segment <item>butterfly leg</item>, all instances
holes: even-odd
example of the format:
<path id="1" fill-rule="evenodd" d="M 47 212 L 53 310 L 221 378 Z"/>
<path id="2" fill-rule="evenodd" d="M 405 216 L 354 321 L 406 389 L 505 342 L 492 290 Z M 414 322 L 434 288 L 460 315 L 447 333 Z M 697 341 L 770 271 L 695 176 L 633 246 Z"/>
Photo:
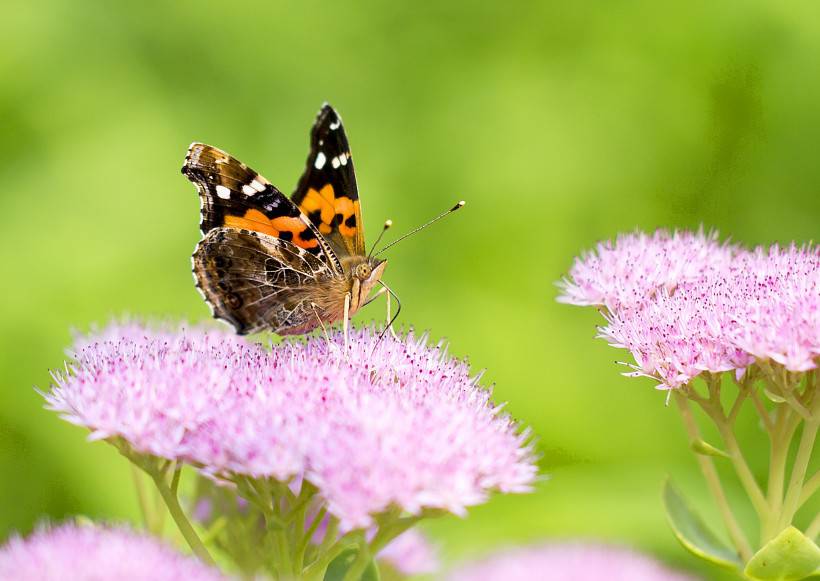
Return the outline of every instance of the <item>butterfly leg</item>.
<path id="1" fill-rule="evenodd" d="M 327 330 L 318 312 L 316 303 L 311 302 L 311 306 L 321 327 L 329 348 L 332 348 L 332 344 L 329 337 Z"/>
<path id="2" fill-rule="evenodd" d="M 345 353 L 347 354 L 349 350 L 349 313 L 351 301 L 351 296 L 350 292 L 345 294 L 343 317 L 343 325 L 344 339 Z"/>
<path id="3" fill-rule="evenodd" d="M 394 339 L 399 339 L 393 328 L 392 323 L 393 321 L 391 317 L 391 294 L 387 292 L 386 303 L 386 324 L 388 329 Z M 383 288 L 379 290 L 386 290 L 383 286 Z"/>

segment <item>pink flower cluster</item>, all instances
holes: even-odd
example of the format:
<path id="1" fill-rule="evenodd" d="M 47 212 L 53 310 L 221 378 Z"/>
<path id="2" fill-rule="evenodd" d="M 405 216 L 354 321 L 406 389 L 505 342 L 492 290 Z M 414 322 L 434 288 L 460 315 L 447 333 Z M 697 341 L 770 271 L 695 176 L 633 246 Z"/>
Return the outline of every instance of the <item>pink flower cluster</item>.
<path id="1" fill-rule="evenodd" d="M 582 255 L 576 259 L 567 278 L 560 283 L 564 293 L 557 299 L 561 302 L 582 306 L 603 306 L 611 312 L 641 304 L 661 289 L 672 291 L 682 283 L 698 280 L 713 273 L 721 271 L 731 263 L 739 251 L 739 247 L 720 242 L 716 233 L 705 234 L 702 230 L 695 233 L 659 230 L 651 236 L 640 232 L 619 235 L 614 242 L 608 240 L 598 244 L 594 251 Z"/>
<path id="2" fill-rule="evenodd" d="M 603 307 L 607 323 L 599 332 L 611 345 L 628 349 L 635 359 L 637 371 L 631 375 L 645 375 L 659 379 L 662 388 L 677 388 L 704 371 L 713 372 L 735 371 L 739 375 L 756 360 L 770 360 L 792 371 L 800 372 L 816 368 L 820 350 L 820 248 L 813 246 L 772 247 L 749 250 L 736 245 L 720 244 L 714 234 L 657 231 L 652 237 L 639 233 L 621 236 L 613 243 L 601 243 L 595 252 L 578 258 L 563 285 L 561 301 L 578 305 L 595 305 Z"/>
<path id="3" fill-rule="evenodd" d="M 285 481 L 302 476 L 317 486 L 331 513 L 341 519 L 343 528 L 370 527 L 373 515 L 394 506 L 415 514 L 428 507 L 462 514 L 467 506 L 483 502 L 491 491 L 526 492 L 537 473 L 527 435 L 490 400 L 490 391 L 479 386 L 465 363 L 447 357 L 444 345 L 428 346 L 426 337 L 397 339 L 386 336 L 379 342 L 371 330 L 352 331 L 350 349 L 346 354 L 341 334 L 266 347 L 245 341 L 227 332 L 202 328 L 172 331 L 133 325 L 116 326 L 78 341 L 67 371 L 54 374 L 55 384 L 46 396 L 49 407 L 71 422 L 90 428 L 92 438 L 122 437 L 138 452 L 190 462 L 210 474 L 236 473 Z"/>
<path id="4" fill-rule="evenodd" d="M 196 581 L 226 581 L 226 577 L 195 559 L 178 553 L 155 538 L 140 535 L 123 528 L 79 527 L 72 525 L 64 525 L 54 529 L 41 529 L 26 539 L 12 538 L 0 551 L 0 579 L 20 581 L 97 581 L 103 579 L 123 581 L 175 581 L 181 579 Z"/>
<path id="5" fill-rule="evenodd" d="M 609 581 L 694 581 L 693 577 L 673 571 L 648 557 L 627 549 L 590 544 L 572 543 L 562 543 L 507 550 L 481 561 L 464 565 L 449 576 L 449 581 L 597 581 L 605 579 Z"/>

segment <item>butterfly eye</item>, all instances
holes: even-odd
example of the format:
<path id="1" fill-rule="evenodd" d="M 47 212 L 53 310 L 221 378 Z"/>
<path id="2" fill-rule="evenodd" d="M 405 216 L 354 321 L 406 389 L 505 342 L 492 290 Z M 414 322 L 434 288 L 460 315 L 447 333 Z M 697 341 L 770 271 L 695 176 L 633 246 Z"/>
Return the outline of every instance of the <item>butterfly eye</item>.
<path id="1" fill-rule="evenodd" d="M 371 273 L 371 269 L 370 265 L 366 263 L 362 263 L 356 267 L 355 274 L 356 278 L 363 280 L 368 278 Z"/>

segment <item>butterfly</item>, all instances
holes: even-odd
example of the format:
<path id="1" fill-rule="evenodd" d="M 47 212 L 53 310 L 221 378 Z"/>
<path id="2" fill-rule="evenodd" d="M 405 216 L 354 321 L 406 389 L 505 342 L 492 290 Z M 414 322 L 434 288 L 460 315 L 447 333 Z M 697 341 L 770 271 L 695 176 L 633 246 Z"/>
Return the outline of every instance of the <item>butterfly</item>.
<path id="1" fill-rule="evenodd" d="M 311 131 L 310 148 L 305 171 L 290 199 L 258 173 L 227 153 L 212 146 L 196 142 L 189 147 L 181 172 L 197 187 L 201 205 L 200 228 L 203 236 L 192 257 L 193 271 L 197 286 L 216 317 L 230 323 L 240 335 L 272 330 L 279 335 L 303 334 L 343 319 L 346 326 L 348 318 L 371 299 L 370 294 L 380 281 L 386 266 L 386 260 L 366 255 L 360 203 L 350 149 L 340 116 L 326 103 L 320 110 Z"/>

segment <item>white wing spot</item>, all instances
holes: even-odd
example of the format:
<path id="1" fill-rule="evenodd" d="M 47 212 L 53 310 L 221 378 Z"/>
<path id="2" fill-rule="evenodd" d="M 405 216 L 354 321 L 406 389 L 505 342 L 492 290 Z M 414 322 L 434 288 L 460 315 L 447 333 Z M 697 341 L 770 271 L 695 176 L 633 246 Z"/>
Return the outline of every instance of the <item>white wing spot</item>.
<path id="1" fill-rule="evenodd" d="M 345 166 L 347 165 L 348 157 L 348 153 L 347 155 L 346 153 L 339 156 L 341 165 Z"/>
<path id="2" fill-rule="evenodd" d="M 333 168 L 336 169 L 340 167 L 341 163 L 338 156 L 333 158 L 331 163 Z"/>
<path id="3" fill-rule="evenodd" d="M 243 192 L 246 196 L 251 196 L 256 195 L 254 194 L 258 192 L 251 185 L 245 184 L 241 187 Z"/>
<path id="4" fill-rule="evenodd" d="M 337 119 L 336 121 L 330 123 L 329 128 L 331 130 L 335 130 L 339 128 L 341 124 L 341 121 Z"/>
<path id="5" fill-rule="evenodd" d="M 230 189 L 222 185 L 217 185 L 215 189 L 218 196 L 223 199 L 230 199 L 231 192 Z"/>
<path id="6" fill-rule="evenodd" d="M 318 152 L 318 153 L 314 164 L 315 168 L 321 170 L 324 166 L 326 162 L 326 157 L 323 152 Z"/>
<path id="7" fill-rule="evenodd" d="M 265 190 L 265 186 L 261 182 L 256 179 L 254 179 L 251 183 L 250 185 L 258 192 L 262 192 Z"/>

